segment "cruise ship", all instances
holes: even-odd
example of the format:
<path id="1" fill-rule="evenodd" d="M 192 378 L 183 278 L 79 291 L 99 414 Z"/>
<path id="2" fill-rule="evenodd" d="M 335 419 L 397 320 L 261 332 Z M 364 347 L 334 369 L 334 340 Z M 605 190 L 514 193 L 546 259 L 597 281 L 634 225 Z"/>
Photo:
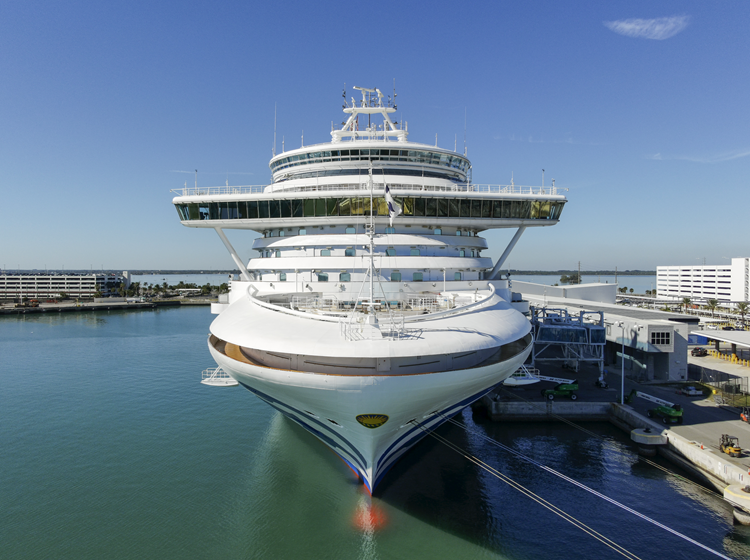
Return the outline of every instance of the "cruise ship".
<path id="1" fill-rule="evenodd" d="M 208 349 L 223 373 L 304 428 L 333 450 L 359 477 L 372 494 L 391 466 L 427 433 L 501 383 L 523 364 L 533 345 L 527 303 L 511 291 L 510 278 L 501 274 L 501 267 L 527 227 L 556 225 L 567 199 L 554 187 L 473 184 L 472 166 L 465 153 L 408 141 L 408 124 L 395 122 L 396 99 L 372 88 L 355 88 L 356 98 L 344 95 L 342 127 L 332 127 L 330 141 L 274 154 L 269 164 L 273 182 L 262 186 L 230 186 L 178 189 L 173 200 L 183 226 L 214 229 L 239 269 L 227 295 L 211 308 L 217 316 L 210 326 Z M 482 254 L 489 248 L 481 233 L 494 228 L 515 228 L 514 234 L 497 262 Z M 253 257 L 244 263 L 225 234 L 227 228 L 254 231 Z"/>

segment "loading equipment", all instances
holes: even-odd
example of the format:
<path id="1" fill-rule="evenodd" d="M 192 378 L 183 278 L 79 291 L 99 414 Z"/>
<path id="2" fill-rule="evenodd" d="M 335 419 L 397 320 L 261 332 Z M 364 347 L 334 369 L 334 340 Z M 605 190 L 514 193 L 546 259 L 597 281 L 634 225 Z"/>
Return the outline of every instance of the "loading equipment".
<path id="1" fill-rule="evenodd" d="M 635 397 L 639 397 L 659 405 L 655 408 L 647 411 L 648 418 L 660 417 L 664 424 L 683 424 L 683 413 L 681 406 L 648 394 L 634 390 L 629 394 L 625 399 L 626 404 L 630 404 Z"/>

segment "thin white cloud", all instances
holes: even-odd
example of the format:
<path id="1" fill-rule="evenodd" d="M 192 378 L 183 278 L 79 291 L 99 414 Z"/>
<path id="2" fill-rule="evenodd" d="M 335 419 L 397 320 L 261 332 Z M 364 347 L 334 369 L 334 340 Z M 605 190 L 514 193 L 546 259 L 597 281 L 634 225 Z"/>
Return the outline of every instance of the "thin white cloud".
<path id="1" fill-rule="evenodd" d="M 521 142 L 539 144 L 549 143 L 558 144 L 587 145 L 597 146 L 598 145 L 604 145 L 599 142 L 590 142 L 577 140 L 569 136 L 561 139 L 552 139 L 536 138 L 532 135 L 517 135 L 513 133 L 506 136 L 501 134 L 492 135 L 494 140 L 499 140 L 506 139 L 512 142 Z"/>
<path id="2" fill-rule="evenodd" d="M 690 16 L 684 15 L 650 19 L 630 19 L 614 21 L 607 21 L 603 22 L 605 26 L 616 33 L 630 37 L 657 40 L 664 40 L 672 37 L 684 30 L 690 22 Z"/>
<path id="3" fill-rule="evenodd" d="M 706 156 L 688 156 L 684 155 L 668 156 L 664 156 L 659 153 L 647 156 L 647 159 L 656 160 L 676 160 L 711 164 L 716 163 L 720 163 L 742 158 L 750 157 L 750 148 L 745 149 L 741 149 L 723 153 Z"/>

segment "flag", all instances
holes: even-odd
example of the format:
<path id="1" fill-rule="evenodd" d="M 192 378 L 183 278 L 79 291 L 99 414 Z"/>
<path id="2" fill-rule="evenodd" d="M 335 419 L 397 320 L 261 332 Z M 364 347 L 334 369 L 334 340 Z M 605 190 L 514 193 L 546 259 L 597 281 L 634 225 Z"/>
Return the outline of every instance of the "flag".
<path id="1" fill-rule="evenodd" d="M 385 189 L 385 198 L 388 208 L 390 220 L 391 227 L 393 223 L 393 219 L 402 213 L 402 209 L 394 200 L 390 193 L 389 187 L 386 184 Z"/>

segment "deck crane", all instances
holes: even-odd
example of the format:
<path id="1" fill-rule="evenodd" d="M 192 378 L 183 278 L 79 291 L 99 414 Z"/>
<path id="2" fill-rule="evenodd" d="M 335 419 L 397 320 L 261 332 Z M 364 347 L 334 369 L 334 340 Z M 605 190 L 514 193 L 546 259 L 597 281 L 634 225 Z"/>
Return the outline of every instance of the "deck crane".
<path id="1" fill-rule="evenodd" d="M 683 424 L 683 412 L 681 406 L 639 391 L 634 390 L 624 399 L 626 404 L 631 403 L 636 396 L 660 405 L 655 408 L 647 411 L 648 418 L 660 417 L 665 425 L 673 423 L 679 424 Z"/>

